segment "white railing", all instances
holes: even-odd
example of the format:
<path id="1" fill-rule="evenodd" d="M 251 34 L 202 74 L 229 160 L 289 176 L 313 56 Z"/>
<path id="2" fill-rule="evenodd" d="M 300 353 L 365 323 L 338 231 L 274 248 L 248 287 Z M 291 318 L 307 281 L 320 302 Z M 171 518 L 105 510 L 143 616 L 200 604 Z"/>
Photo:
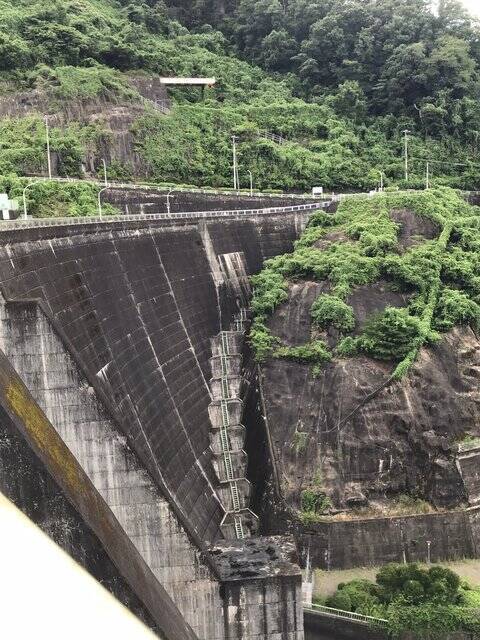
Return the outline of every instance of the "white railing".
<path id="1" fill-rule="evenodd" d="M 285 207 L 274 207 L 263 209 L 254 209 L 211 211 L 167 213 L 153 214 L 98 216 L 51 218 L 19 218 L 15 220 L 0 221 L 0 231 L 13 230 L 25 228 L 52 227 L 58 227 L 91 224 L 115 224 L 129 222 L 164 220 L 193 220 L 209 218 L 233 218 L 237 216 L 264 215 L 314 210 L 321 207 L 320 203 L 297 205 Z"/>
<path id="2" fill-rule="evenodd" d="M 264 130 L 259 132 L 260 137 L 274 142 L 277 144 L 281 145 L 286 143 L 288 141 L 283 137 L 284 136 Z"/>
<path id="3" fill-rule="evenodd" d="M 310 604 L 304 603 L 304 609 L 309 609 L 332 617 L 351 620 L 360 622 L 374 626 L 387 627 L 389 623 L 388 620 L 351 612 L 316 604 Z"/>

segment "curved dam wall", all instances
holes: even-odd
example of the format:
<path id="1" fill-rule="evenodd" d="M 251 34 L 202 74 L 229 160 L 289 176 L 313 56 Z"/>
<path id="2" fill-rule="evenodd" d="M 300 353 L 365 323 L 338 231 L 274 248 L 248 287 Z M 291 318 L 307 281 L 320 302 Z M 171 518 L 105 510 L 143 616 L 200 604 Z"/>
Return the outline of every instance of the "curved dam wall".
<path id="1" fill-rule="evenodd" d="M 242 252 L 248 274 L 257 271 L 265 258 L 287 251 L 305 223 L 309 213 L 290 213 L 178 225 L 152 221 L 39 229 L 27 229 L 3 233 L 0 251 L 0 282 L 7 300 L 36 299 L 43 300 L 54 320 L 65 333 L 78 359 L 112 401 L 115 417 L 139 458 L 201 540 L 213 540 L 219 536 L 219 525 L 224 513 L 216 495 L 210 454 L 208 405 L 210 401 L 209 376 L 210 338 L 232 319 L 225 304 L 228 274 L 222 268 L 222 255 Z"/>
<path id="2" fill-rule="evenodd" d="M 267 629 L 288 627 L 295 638 L 303 638 L 301 610 L 300 575 L 294 565 L 290 576 L 262 575 L 247 565 L 245 576 L 220 575 L 207 543 L 221 537 L 220 524 L 225 512 L 219 500 L 211 457 L 208 406 L 211 401 L 209 382 L 210 339 L 223 327 L 228 327 L 238 307 L 235 295 L 243 290 L 241 280 L 261 267 L 264 258 L 288 250 L 307 221 L 308 213 L 296 213 L 234 217 L 227 220 L 117 222 L 3 231 L 0 252 L 0 283 L 6 302 L 0 300 L 0 342 L 8 358 L 81 466 L 154 576 L 162 584 L 198 637 L 212 640 L 235 636 L 253 638 Z M 244 617 L 246 609 L 257 606 L 260 588 L 264 602 L 255 616 Z M 291 613 L 285 619 L 285 605 Z"/>

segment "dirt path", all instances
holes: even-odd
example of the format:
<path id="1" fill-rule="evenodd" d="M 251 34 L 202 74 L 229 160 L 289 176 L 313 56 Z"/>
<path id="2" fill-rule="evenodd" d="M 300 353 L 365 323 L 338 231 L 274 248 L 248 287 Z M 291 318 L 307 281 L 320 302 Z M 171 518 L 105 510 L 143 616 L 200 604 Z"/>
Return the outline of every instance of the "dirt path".
<path id="1" fill-rule="evenodd" d="M 336 570 L 328 572 L 321 570 L 315 570 L 315 576 L 314 595 L 324 597 L 333 594 L 340 582 L 347 582 L 355 579 L 366 578 L 374 581 L 378 568 L 357 568 L 348 570 Z M 462 578 L 466 580 L 473 586 L 480 586 L 480 560 L 466 560 L 460 561 L 442 563 L 442 566 L 448 567 L 454 571 Z"/>

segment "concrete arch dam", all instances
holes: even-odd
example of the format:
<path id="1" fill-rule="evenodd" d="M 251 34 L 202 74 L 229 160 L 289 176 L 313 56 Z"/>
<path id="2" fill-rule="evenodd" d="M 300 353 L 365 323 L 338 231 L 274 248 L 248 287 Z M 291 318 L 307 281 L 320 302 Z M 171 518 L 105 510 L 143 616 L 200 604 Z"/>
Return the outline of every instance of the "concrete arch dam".
<path id="1" fill-rule="evenodd" d="M 83 224 L 3 230 L 0 235 L 0 286 L 2 292 L 0 346 L 36 402 L 88 476 L 156 578 L 165 589 L 186 625 L 199 638 L 279 638 L 301 640 L 304 634 L 299 569 L 289 561 L 294 555 L 289 541 L 258 540 L 223 543 L 220 527 L 226 511 L 219 499 L 211 449 L 209 407 L 212 402 L 210 361 L 212 338 L 230 327 L 246 289 L 246 276 L 258 271 L 266 258 L 288 251 L 308 221 L 309 210 L 249 215 L 234 215 L 224 219 L 132 220 L 110 224 Z M 253 570 L 248 555 L 264 559 L 263 568 Z M 205 549 L 217 540 L 213 555 Z M 89 516 L 95 532 L 95 517 Z"/>

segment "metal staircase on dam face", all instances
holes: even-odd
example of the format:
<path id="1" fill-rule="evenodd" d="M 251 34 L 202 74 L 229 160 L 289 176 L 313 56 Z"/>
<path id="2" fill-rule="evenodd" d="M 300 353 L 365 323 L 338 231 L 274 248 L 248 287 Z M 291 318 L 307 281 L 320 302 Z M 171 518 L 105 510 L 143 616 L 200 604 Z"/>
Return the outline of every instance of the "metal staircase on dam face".
<path id="1" fill-rule="evenodd" d="M 245 476 L 246 470 L 246 454 L 238 441 L 246 430 L 239 422 L 239 415 L 235 415 L 235 411 L 239 412 L 241 405 L 240 393 L 241 379 L 240 365 L 241 361 L 241 346 L 247 320 L 246 310 L 242 309 L 235 317 L 231 331 L 221 331 L 212 341 L 212 382 L 220 383 L 213 387 L 213 400 L 210 406 L 210 414 L 212 425 L 212 452 L 217 458 L 216 470 L 221 487 L 219 491 L 226 512 L 221 527 L 226 538 L 234 537 L 241 539 L 251 534 L 258 520 L 246 505 L 251 487 Z M 230 412 L 234 413 L 233 419 Z"/>

